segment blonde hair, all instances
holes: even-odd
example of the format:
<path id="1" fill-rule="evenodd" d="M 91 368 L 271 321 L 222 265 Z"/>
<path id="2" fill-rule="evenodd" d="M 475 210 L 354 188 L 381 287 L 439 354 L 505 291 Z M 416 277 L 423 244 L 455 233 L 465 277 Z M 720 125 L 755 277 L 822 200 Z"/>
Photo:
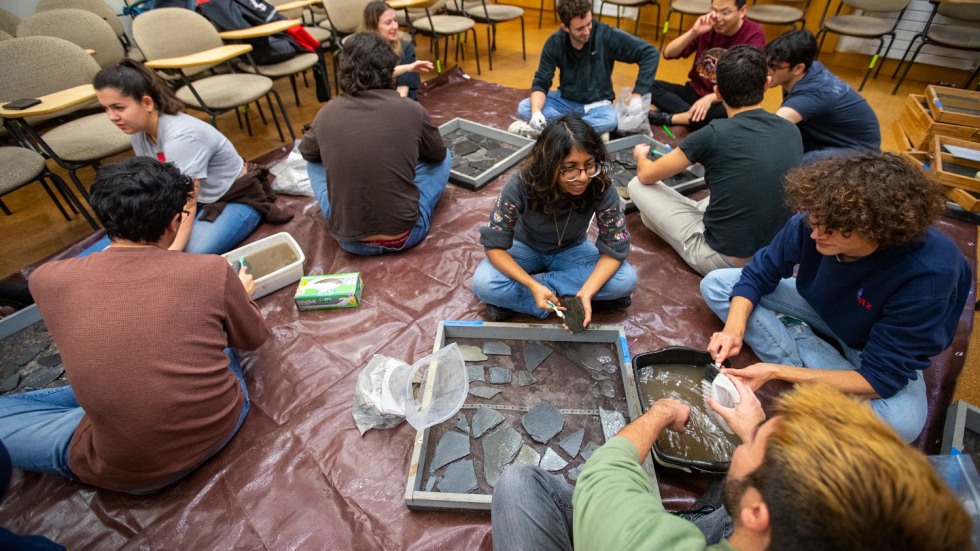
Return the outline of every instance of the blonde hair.
<path id="1" fill-rule="evenodd" d="M 772 531 L 771 549 L 819 549 L 947 551 L 972 549 L 970 520 L 963 507 L 937 474 L 923 454 L 904 443 L 894 430 L 878 418 L 867 403 L 848 397 L 826 385 L 799 385 L 775 404 L 776 425 L 768 439 L 763 464 L 745 480 L 760 491 L 770 512 Z"/>

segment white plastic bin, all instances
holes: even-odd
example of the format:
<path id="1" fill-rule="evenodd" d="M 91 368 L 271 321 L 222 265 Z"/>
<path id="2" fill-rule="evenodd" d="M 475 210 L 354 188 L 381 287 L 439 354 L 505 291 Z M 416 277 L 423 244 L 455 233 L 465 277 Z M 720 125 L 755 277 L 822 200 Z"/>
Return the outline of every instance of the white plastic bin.
<path id="1" fill-rule="evenodd" d="M 280 232 L 221 255 L 233 266 L 242 257 L 247 258 L 263 250 L 285 243 L 293 250 L 298 258 L 288 265 L 255 280 L 255 292 L 251 298 L 258 299 L 295 282 L 299 281 L 303 274 L 303 265 L 305 258 L 303 251 L 290 234 L 284 232 Z"/>

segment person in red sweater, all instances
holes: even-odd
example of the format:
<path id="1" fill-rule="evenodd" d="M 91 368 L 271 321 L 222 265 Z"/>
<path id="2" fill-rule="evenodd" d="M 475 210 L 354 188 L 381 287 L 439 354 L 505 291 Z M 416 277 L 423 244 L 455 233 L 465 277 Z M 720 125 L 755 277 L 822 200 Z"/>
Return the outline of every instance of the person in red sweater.
<path id="1" fill-rule="evenodd" d="M 249 298 L 255 284 L 244 270 L 237 274 L 222 257 L 167 250 L 184 221 L 195 184 L 175 167 L 147 157 L 137 157 L 100 169 L 91 191 L 91 205 L 105 227 L 112 244 L 104 251 L 84 257 L 51 262 L 38 268 L 30 277 L 30 289 L 52 337 L 59 348 L 70 385 L 0 397 L 0 438 L 8 448 L 15 468 L 51 472 L 98 487 L 136 494 L 151 493 L 179 480 L 224 447 L 242 425 L 250 403 L 235 348 L 255 350 L 269 338 L 270 332 L 256 304 Z"/>

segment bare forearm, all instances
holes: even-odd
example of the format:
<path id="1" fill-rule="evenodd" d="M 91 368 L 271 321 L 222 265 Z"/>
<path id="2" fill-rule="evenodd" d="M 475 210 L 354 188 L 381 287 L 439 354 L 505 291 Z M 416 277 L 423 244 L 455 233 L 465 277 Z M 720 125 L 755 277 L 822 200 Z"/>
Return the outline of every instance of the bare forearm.
<path id="1" fill-rule="evenodd" d="M 724 332 L 736 335 L 740 338 L 744 336 L 745 328 L 749 317 L 754 307 L 751 301 L 741 296 L 734 296 L 731 300 L 729 314 L 726 322 Z"/>
<path id="2" fill-rule="evenodd" d="M 597 262 L 595 267 L 589 277 L 580 289 L 580 295 L 583 295 L 591 299 L 616 272 L 619 268 L 622 262 L 606 255 L 601 255 Z"/>
<path id="3" fill-rule="evenodd" d="M 672 411 L 655 403 L 651 408 L 640 417 L 619 431 L 617 435 L 629 439 L 635 446 L 638 452 L 640 463 L 644 461 L 656 440 L 674 419 L 674 415 Z"/>
<path id="4" fill-rule="evenodd" d="M 542 111 L 547 97 L 543 92 L 537 91 L 532 91 L 530 98 L 531 113 Z"/>
<path id="5" fill-rule="evenodd" d="M 665 59 L 673 59 L 678 58 L 687 46 L 699 36 L 692 31 L 694 30 L 689 30 L 667 44 L 663 51 L 663 55 Z"/>
<path id="6" fill-rule="evenodd" d="M 837 370 L 790 366 L 771 363 L 773 372 L 772 378 L 796 384 L 825 383 L 845 393 L 869 399 L 879 398 L 879 395 L 863 376 L 855 371 L 847 370 Z"/>

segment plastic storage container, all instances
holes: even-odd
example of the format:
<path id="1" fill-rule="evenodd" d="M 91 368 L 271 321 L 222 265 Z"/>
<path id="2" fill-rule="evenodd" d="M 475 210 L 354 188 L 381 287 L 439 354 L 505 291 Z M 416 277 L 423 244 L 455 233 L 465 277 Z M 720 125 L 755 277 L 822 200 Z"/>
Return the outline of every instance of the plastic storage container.
<path id="1" fill-rule="evenodd" d="M 305 258 L 303 251 L 290 234 L 284 232 L 280 232 L 246 245 L 222 255 L 233 267 L 242 258 L 254 265 L 256 264 L 250 257 L 259 257 L 263 251 L 272 250 L 285 244 L 295 255 L 296 259 L 288 264 L 262 276 L 255 279 L 255 292 L 251 298 L 258 299 L 284 287 L 300 280 L 303 275 L 303 265 Z"/>

